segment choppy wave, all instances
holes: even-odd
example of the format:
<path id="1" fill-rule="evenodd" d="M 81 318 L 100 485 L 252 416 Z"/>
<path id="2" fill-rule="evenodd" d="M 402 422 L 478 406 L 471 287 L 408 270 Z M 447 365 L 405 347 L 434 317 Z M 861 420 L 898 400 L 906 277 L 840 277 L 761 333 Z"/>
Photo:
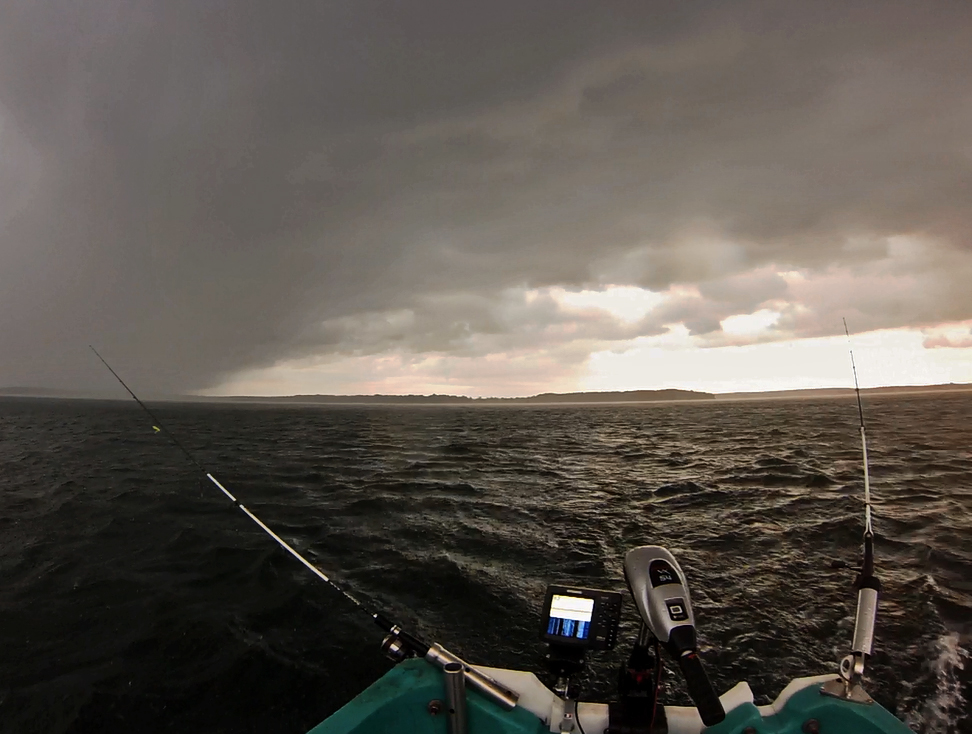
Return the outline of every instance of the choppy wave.
<path id="1" fill-rule="evenodd" d="M 856 406 L 850 401 L 819 401 L 569 407 L 305 408 L 159 406 L 161 418 L 214 474 L 274 529 L 369 604 L 477 662 L 542 671 L 537 625 L 544 586 L 557 581 L 622 590 L 621 560 L 627 548 L 648 543 L 665 545 L 679 558 L 690 579 L 707 667 L 717 688 L 748 679 L 760 704 L 772 700 L 790 678 L 833 670 L 850 643 L 855 599 L 850 587 L 859 555 L 863 507 Z M 0 643 L 0 730 L 14 732 L 305 731 L 388 669 L 377 651 L 378 630 L 253 527 L 148 424 L 135 405 L 48 401 L 0 400 Z M 972 400 L 966 396 L 871 399 L 867 406 L 882 599 L 868 691 L 922 733 L 969 731 L 970 672 L 967 667 L 972 609 Z M 625 649 L 594 658 L 582 685 L 588 699 L 608 698 Z M 666 701 L 687 702 L 672 673 Z M 636 632 L 636 613 L 628 608 L 621 639 Z"/>

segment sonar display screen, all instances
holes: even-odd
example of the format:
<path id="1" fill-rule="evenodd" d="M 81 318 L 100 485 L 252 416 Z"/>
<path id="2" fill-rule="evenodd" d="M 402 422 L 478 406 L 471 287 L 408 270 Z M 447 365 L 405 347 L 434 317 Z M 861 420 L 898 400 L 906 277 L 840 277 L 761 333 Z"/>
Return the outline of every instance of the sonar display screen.
<path id="1" fill-rule="evenodd" d="M 549 634 L 582 640 L 586 640 L 589 635 L 594 606 L 594 599 L 588 598 L 554 594 L 551 600 L 547 632 Z"/>

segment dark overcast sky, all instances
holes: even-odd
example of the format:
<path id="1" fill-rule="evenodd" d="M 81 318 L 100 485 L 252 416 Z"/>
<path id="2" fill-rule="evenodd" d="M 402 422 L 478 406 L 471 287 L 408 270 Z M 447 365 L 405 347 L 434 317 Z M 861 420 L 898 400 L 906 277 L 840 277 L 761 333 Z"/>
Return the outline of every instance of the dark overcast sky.
<path id="1" fill-rule="evenodd" d="M 161 391 L 203 390 L 280 360 L 398 353 L 485 356 L 555 341 L 581 362 L 593 347 L 683 324 L 703 343 L 721 344 L 720 320 L 775 304 L 781 320 L 762 339 L 794 339 L 838 333 L 845 314 L 859 331 L 972 320 L 972 5 L 965 2 L 488 2 L 235 2 L 7 0 L 0 7 L 0 385 L 100 388 L 107 379 L 85 346 L 93 343 L 139 387 Z M 671 296 L 634 325 L 593 316 L 571 321 L 544 288 L 595 289 L 609 284 L 638 286 Z M 800 271 L 802 288 L 778 276 L 783 271 Z"/>

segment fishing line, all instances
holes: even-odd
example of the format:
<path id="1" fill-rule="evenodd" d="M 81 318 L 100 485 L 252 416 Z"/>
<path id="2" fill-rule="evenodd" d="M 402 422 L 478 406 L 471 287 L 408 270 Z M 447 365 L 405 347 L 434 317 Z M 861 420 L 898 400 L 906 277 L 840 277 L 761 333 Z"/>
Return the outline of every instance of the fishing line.
<path id="1" fill-rule="evenodd" d="M 282 547 L 292 555 L 318 577 L 340 593 L 360 609 L 364 610 L 364 605 L 351 594 L 333 581 L 320 569 L 305 558 L 264 523 L 244 505 L 209 472 L 205 469 L 193 455 L 165 426 L 146 404 L 142 402 L 117 373 L 97 351 L 93 346 L 89 345 L 93 352 L 131 396 L 153 421 L 153 428 L 158 432 L 164 433 L 183 453 L 196 468 L 203 474 L 240 510 Z M 380 616 L 368 613 L 373 618 Z"/>

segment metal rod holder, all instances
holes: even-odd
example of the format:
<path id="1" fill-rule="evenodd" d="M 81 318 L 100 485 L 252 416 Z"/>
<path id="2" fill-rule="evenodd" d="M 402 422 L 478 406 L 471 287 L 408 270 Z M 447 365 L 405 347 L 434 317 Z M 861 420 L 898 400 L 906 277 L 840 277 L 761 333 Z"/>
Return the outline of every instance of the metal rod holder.
<path id="1" fill-rule="evenodd" d="M 448 662 L 443 667 L 446 697 L 448 730 L 449 734 L 467 734 L 467 719 L 465 681 L 465 668 L 460 662 Z"/>
<path id="2" fill-rule="evenodd" d="M 450 663 L 458 663 L 464 668 L 466 681 L 469 685 L 487 698 L 493 701 L 503 709 L 507 711 L 511 710 L 516 706 L 519 696 L 516 692 L 510 690 L 490 677 L 470 666 L 461 659 L 435 642 L 429 648 L 425 656 L 426 660 L 443 668 Z"/>

